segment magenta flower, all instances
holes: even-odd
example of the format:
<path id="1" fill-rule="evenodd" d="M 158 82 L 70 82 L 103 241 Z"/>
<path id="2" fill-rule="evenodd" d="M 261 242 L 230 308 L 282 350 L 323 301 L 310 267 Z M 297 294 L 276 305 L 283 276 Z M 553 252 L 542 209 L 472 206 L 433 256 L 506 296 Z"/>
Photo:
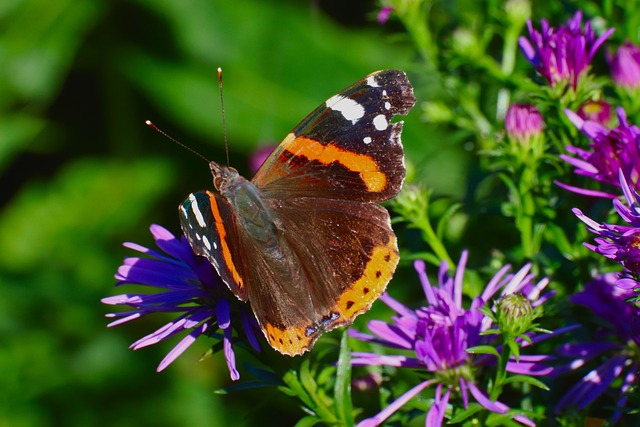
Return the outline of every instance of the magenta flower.
<path id="1" fill-rule="evenodd" d="M 589 21 L 582 30 L 582 12 L 578 11 L 568 22 L 566 26 L 561 26 L 557 28 L 550 27 L 548 22 L 544 18 L 541 22 L 541 32 L 534 29 L 531 20 L 528 20 L 529 39 L 523 37 L 519 38 L 520 47 L 525 57 L 548 82 L 552 86 L 570 84 L 576 89 L 580 76 L 587 70 L 596 52 L 608 37 L 613 33 L 614 29 L 609 29 L 597 38 Z"/>
<path id="2" fill-rule="evenodd" d="M 132 308 L 127 311 L 108 314 L 107 317 L 118 319 L 107 325 L 110 327 L 131 321 L 153 313 L 181 313 L 177 318 L 154 332 L 133 343 L 130 347 L 136 350 L 160 342 L 184 331 L 190 331 L 161 362 L 157 368 L 158 372 L 163 370 L 179 356 L 201 335 L 218 336 L 216 329 L 221 329 L 224 354 L 231 378 L 236 381 L 240 377 L 235 365 L 235 355 L 232 343 L 232 332 L 234 328 L 243 332 L 247 340 L 256 351 L 260 351 L 260 346 L 257 338 L 261 333 L 253 314 L 247 311 L 248 305 L 241 303 L 225 286 L 207 259 L 195 255 L 185 237 L 178 239 L 160 225 L 151 225 L 151 232 L 161 252 L 132 243 L 127 243 L 123 245 L 147 256 L 126 258 L 115 276 L 118 281 L 117 286 L 133 284 L 164 289 L 157 293 L 133 293 L 114 296 L 102 299 L 105 304 L 126 306 Z"/>
<path id="3" fill-rule="evenodd" d="M 541 134 L 544 128 L 544 122 L 542 116 L 536 107 L 532 105 L 512 104 L 508 109 L 505 118 L 505 128 L 508 136 L 523 143 L 526 143 L 533 137 Z"/>
<path id="4" fill-rule="evenodd" d="M 581 105 L 577 112 L 577 115 L 584 120 L 595 122 L 601 125 L 606 126 L 610 123 L 612 118 L 611 109 L 611 105 L 605 101 L 598 101 L 590 100 Z"/>
<path id="5" fill-rule="evenodd" d="M 519 294 L 528 300 L 533 308 L 538 307 L 551 296 L 551 292 L 542 293 L 550 280 L 544 279 L 535 284 L 530 263 L 514 274 L 508 274 L 509 266 L 503 267 L 486 286 L 482 294 L 472 300 L 469 308 L 463 307 L 463 279 L 467 257 L 466 250 L 462 255 L 454 277 L 448 275 L 446 262 L 442 262 L 438 275 L 438 286 L 432 286 L 426 274 L 424 261 L 416 261 L 415 266 L 421 280 L 427 302 L 426 306 L 411 310 L 385 293 L 380 299 L 396 312 L 391 323 L 375 320 L 369 322 L 368 326 L 373 335 L 350 330 L 351 336 L 360 340 L 380 344 L 391 349 L 401 350 L 401 354 L 389 355 L 353 352 L 352 364 L 357 366 L 382 365 L 423 370 L 427 379 L 408 391 L 374 417 L 362 421 L 358 426 L 367 427 L 380 425 L 420 392 L 434 386 L 435 401 L 426 416 L 426 425 L 436 427 L 443 425 L 447 405 L 454 396 L 459 396 L 466 410 L 471 397 L 487 410 L 500 414 L 509 413 L 511 418 L 525 425 L 534 426 L 533 421 L 499 401 L 492 401 L 476 380 L 482 367 L 495 366 L 495 357 L 470 353 L 466 350 L 479 345 L 495 345 L 497 335 L 482 333 L 496 327 L 491 318 L 481 312 L 481 308 L 488 304 L 499 293 L 502 298 L 506 295 Z M 507 370 L 512 373 L 537 376 L 547 375 L 553 370 L 545 364 L 551 357 L 540 355 L 520 355 L 519 360 L 512 359 L 507 362 Z M 554 334 L 537 336 L 528 334 L 533 344 Z M 518 341 L 522 347 L 530 344 Z"/>
<path id="6" fill-rule="evenodd" d="M 254 151 L 251 155 L 249 159 L 249 168 L 254 175 L 277 146 L 273 145 L 266 145 L 261 147 L 260 147 Z"/>
<path id="7" fill-rule="evenodd" d="M 575 174 L 586 176 L 600 182 L 619 187 L 618 171 L 622 170 L 625 177 L 629 182 L 636 184 L 640 175 L 640 130 L 637 126 L 628 124 L 625 111 L 620 107 L 616 110 L 619 123 L 617 127 L 612 129 L 605 127 L 594 121 L 585 120 L 570 110 L 566 110 L 565 112 L 574 125 L 584 133 L 591 141 L 588 150 L 574 146 L 567 146 L 566 150 L 575 156 L 559 155 L 563 160 L 575 167 Z M 599 191 L 584 189 L 557 182 L 555 183 L 561 187 L 576 193 L 591 196 L 611 198 L 616 198 L 616 194 Z"/>
<path id="8" fill-rule="evenodd" d="M 634 89 L 640 87 L 640 48 L 627 40 L 613 55 L 608 55 L 608 61 L 610 66 L 611 76 L 615 84 L 626 89 Z"/>
<path id="9" fill-rule="evenodd" d="M 633 291 L 617 286 L 617 274 L 609 273 L 597 277 L 587 284 L 583 291 L 572 296 L 571 301 L 588 309 L 591 317 L 599 320 L 594 327 L 594 341 L 563 345 L 558 352 L 563 356 L 572 360 L 566 371 L 573 371 L 593 361 L 600 360 L 601 364 L 587 374 L 567 392 L 557 405 L 556 411 L 560 412 L 572 406 L 582 410 L 606 392 L 611 390 L 614 381 L 621 379 L 616 384 L 618 400 L 617 405 L 623 408 L 628 396 L 623 395 L 636 380 L 640 362 L 640 308 L 626 300 L 638 295 Z M 614 423 L 620 418 L 621 413 L 617 411 L 614 414 Z"/>
<path id="10" fill-rule="evenodd" d="M 393 7 L 389 6 L 383 6 L 379 11 L 376 17 L 376 19 L 377 23 L 381 25 L 385 24 L 388 20 L 393 10 Z"/>
<path id="11" fill-rule="evenodd" d="M 585 243 L 586 247 L 602 255 L 619 263 L 633 274 L 640 274 L 640 197 L 637 191 L 628 184 L 622 172 L 620 172 L 619 177 L 621 187 L 627 201 L 628 207 L 617 199 L 613 199 L 613 205 L 618 215 L 630 226 L 603 223 L 599 223 L 586 216 L 577 208 L 573 209 L 574 214 L 587 225 L 588 230 L 599 236 L 595 240 L 596 245 Z"/>

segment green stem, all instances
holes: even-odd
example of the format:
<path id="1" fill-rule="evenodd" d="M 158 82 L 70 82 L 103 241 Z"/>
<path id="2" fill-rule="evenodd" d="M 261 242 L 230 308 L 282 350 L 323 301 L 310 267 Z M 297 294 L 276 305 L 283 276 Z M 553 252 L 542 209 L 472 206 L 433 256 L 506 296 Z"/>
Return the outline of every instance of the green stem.
<path id="1" fill-rule="evenodd" d="M 499 398 L 502 393 L 503 386 L 507 376 L 506 366 L 510 356 L 509 346 L 503 341 L 503 345 L 501 354 L 498 360 L 497 370 L 496 374 L 495 381 L 491 389 L 490 396 L 490 401 L 495 401 Z"/>
<path id="2" fill-rule="evenodd" d="M 419 217 L 415 224 L 422 232 L 424 241 L 430 246 L 434 253 L 439 259 L 447 262 L 450 267 L 455 265 L 448 253 L 442 241 L 438 237 L 431 224 L 427 216 L 426 215 Z"/>

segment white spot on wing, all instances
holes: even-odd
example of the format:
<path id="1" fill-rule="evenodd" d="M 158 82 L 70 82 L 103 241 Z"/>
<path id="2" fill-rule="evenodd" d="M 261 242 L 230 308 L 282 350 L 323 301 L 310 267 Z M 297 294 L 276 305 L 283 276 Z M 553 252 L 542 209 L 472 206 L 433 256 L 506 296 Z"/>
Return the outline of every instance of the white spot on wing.
<path id="1" fill-rule="evenodd" d="M 388 122 L 384 114 L 379 114 L 373 119 L 373 123 L 376 129 L 380 131 L 386 130 L 388 126 Z"/>
<path id="2" fill-rule="evenodd" d="M 184 206 L 185 205 L 180 205 L 180 209 L 182 216 L 186 219 L 188 219 L 188 214 Z M 187 220 L 186 224 L 187 223 L 190 229 L 193 229 L 193 225 L 189 222 Z"/>
<path id="3" fill-rule="evenodd" d="M 372 138 L 368 136 L 364 138 L 363 137 L 363 142 L 366 144 L 370 144 L 372 142 Z"/>
<path id="4" fill-rule="evenodd" d="M 197 204 L 197 201 L 194 194 L 190 194 L 189 199 L 191 203 L 191 208 L 195 216 L 199 226 L 202 228 L 206 228 L 206 223 L 202 214 Z"/>
<path id="5" fill-rule="evenodd" d="M 376 81 L 375 76 L 369 76 L 366 81 L 368 86 L 373 87 L 379 87 L 378 83 Z"/>
<path id="6" fill-rule="evenodd" d="M 211 252 L 211 245 L 207 237 L 206 236 L 202 236 L 202 239 L 203 243 L 209 252 L 210 250 Z"/>
<path id="7" fill-rule="evenodd" d="M 391 106 L 390 102 L 386 101 L 384 105 L 386 110 L 390 110 Z"/>
<path id="8" fill-rule="evenodd" d="M 387 97 L 387 91 L 385 90 L 382 91 L 382 96 L 385 97 Z"/>
<path id="9" fill-rule="evenodd" d="M 350 120 L 354 124 L 365 115 L 365 111 L 364 107 L 357 102 L 349 98 L 343 97 L 339 95 L 335 95 L 326 101 L 326 106 L 331 109 L 340 112 L 346 120 Z"/>

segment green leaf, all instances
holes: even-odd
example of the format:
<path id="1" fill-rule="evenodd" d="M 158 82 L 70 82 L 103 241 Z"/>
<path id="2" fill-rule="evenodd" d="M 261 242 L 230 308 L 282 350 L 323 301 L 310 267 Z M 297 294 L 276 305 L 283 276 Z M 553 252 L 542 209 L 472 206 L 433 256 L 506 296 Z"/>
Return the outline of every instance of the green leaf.
<path id="1" fill-rule="evenodd" d="M 258 380 L 251 380 L 247 381 L 238 382 L 234 383 L 229 386 L 217 389 L 212 392 L 215 394 L 223 395 L 235 392 L 254 389 L 261 388 L 270 388 L 274 386 L 273 384 Z"/>
<path id="2" fill-rule="evenodd" d="M 219 120 L 212 120 L 212 113 L 219 108 L 215 70 L 219 65 L 225 69 L 225 98 L 227 127 L 234 138 L 234 147 L 247 151 L 256 145 L 256 141 L 281 139 L 294 125 L 323 101 L 355 80 L 376 69 L 403 67 L 409 63 L 412 52 L 408 48 L 377 42 L 372 31 L 353 31 L 332 22 L 323 14 L 309 15 L 308 10 L 293 3 L 281 3 L 276 7 L 268 2 L 253 0 L 231 3 L 222 1 L 196 0 L 184 2 L 137 0 L 149 13 L 164 17 L 173 30 L 184 61 L 195 65 L 189 67 L 179 66 L 175 60 L 162 60 L 142 51 L 131 49 L 119 58 L 118 64 L 136 87 L 141 89 L 156 106 L 188 128 L 209 139 L 222 143 L 222 127 Z M 332 45 L 341 46 L 349 45 L 349 49 L 327 49 Z M 278 61 L 274 61 L 273 46 L 278 46 Z M 303 51 L 305 61 L 294 61 Z M 310 26 L 319 30 L 323 36 L 309 30 Z M 253 126 L 243 125 L 249 116 Z M 264 64 L 269 64 L 269 71 L 265 72 Z"/>
<path id="3" fill-rule="evenodd" d="M 517 361 L 519 361 L 520 352 L 520 348 L 518 344 L 514 341 L 509 341 L 506 343 L 512 355 L 515 359 Z"/>
<path id="4" fill-rule="evenodd" d="M 542 382 L 536 378 L 524 375 L 518 374 L 516 375 L 512 375 L 508 377 L 504 380 L 504 384 L 513 383 L 526 383 L 547 391 L 550 389 Z"/>
<path id="5" fill-rule="evenodd" d="M 166 176 L 172 175 L 167 162 L 154 159 L 131 161 L 109 161 L 94 159 L 81 159 L 64 166 L 58 175 L 47 182 L 36 182 L 25 187 L 0 214 L 0 253 L 11 255 L 0 257 L 0 266 L 12 272 L 26 271 L 55 265 L 57 269 L 71 268 L 81 274 L 93 272 L 82 270 L 86 268 L 96 269 L 98 262 L 104 261 L 104 245 L 120 244 L 110 240 L 122 230 L 130 228 L 138 222 L 159 195 L 167 190 Z M 105 266 L 104 277 L 112 275 L 113 265 Z"/>
<path id="6" fill-rule="evenodd" d="M 317 417 L 313 416 L 307 416 L 302 418 L 296 422 L 295 427 L 311 427 L 315 426 L 319 424 L 319 420 Z"/>
<path id="7" fill-rule="evenodd" d="M 283 382 L 280 376 L 273 371 L 265 369 L 263 369 L 252 364 L 245 364 L 244 367 L 246 371 L 257 377 L 261 380 L 265 382 L 270 383 L 273 385 L 282 385 Z"/>
<path id="8" fill-rule="evenodd" d="M 466 351 L 471 354 L 489 354 L 497 356 L 499 359 L 500 355 L 497 351 L 493 346 L 485 345 L 481 345 L 483 346 L 477 346 L 468 348 Z"/>
<path id="9" fill-rule="evenodd" d="M 24 0 L 11 13 L 10 19 L 2 20 L 3 30 L 0 34 L 0 49 L 3 65 L 0 69 L 0 92 L 4 92 L 0 100 L 0 111 L 7 108 L 5 104 L 12 100 L 16 103 L 33 102 L 46 104 L 57 94 L 62 83 L 87 32 L 91 30 L 104 9 L 101 1 L 59 0 L 55 1 L 39 0 Z"/>
<path id="10" fill-rule="evenodd" d="M 401 262 L 412 261 L 420 259 L 425 261 L 430 264 L 437 266 L 440 266 L 441 260 L 431 252 L 415 252 L 413 253 L 409 253 L 403 254 L 401 258 Z"/>
<path id="11" fill-rule="evenodd" d="M 449 424 L 458 424 L 484 409 L 481 405 L 475 402 L 471 402 L 466 410 L 457 411 L 453 417 L 449 420 Z"/>
<path id="12" fill-rule="evenodd" d="M 445 233 L 449 227 L 449 223 L 455 214 L 460 211 L 462 205 L 458 203 L 451 205 L 442 215 L 440 219 L 438 220 L 436 228 L 436 235 L 442 240 L 444 239 Z"/>

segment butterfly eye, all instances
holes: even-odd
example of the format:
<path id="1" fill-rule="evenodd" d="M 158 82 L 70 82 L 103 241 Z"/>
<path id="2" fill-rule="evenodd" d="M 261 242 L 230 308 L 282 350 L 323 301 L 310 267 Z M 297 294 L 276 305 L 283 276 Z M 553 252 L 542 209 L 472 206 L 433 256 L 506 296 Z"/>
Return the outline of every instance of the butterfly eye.
<path id="1" fill-rule="evenodd" d="M 216 189 L 219 190 L 223 180 L 220 176 L 215 176 L 213 182 Z"/>

